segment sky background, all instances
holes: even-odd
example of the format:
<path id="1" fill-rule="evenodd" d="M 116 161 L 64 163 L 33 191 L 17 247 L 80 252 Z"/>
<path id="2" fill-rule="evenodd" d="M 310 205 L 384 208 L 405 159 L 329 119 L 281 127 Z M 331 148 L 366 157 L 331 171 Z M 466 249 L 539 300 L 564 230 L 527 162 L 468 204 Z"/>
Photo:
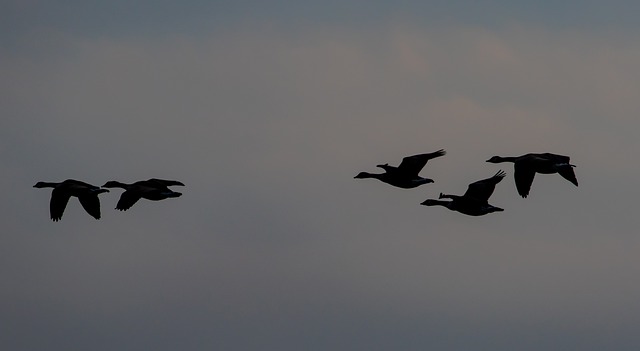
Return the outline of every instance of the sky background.
<path id="1" fill-rule="evenodd" d="M 496 350 L 638 350 L 640 346 L 640 247 L 637 191 L 640 118 L 640 26 L 637 19 L 640 3 L 633 1 L 353 1 L 7 1 L 0 2 L 0 176 L 4 185 L 0 241 L 0 348 L 4 350 Z M 153 177 L 181 180 L 183 197 L 157 202 L 141 201 L 125 213 L 113 210 L 121 192 L 117 188 L 101 196 L 103 219 L 95 221 L 72 198 L 60 223 L 48 219 L 50 190 L 31 188 L 38 181 L 61 181 L 70 177 L 100 186 L 109 180 L 132 182 Z M 571 156 L 580 184 L 577 188 L 559 176 L 537 175 L 527 200 L 517 196 L 511 164 L 486 164 L 489 156 L 516 156 L 530 152 L 552 152 Z M 418 204 L 441 193 L 463 194 L 468 184 L 495 174 L 500 168 L 508 172 L 489 202 L 506 210 L 479 218 Z M 436 182 L 407 191 L 372 180 L 354 180 L 353 175 L 382 163 L 397 165 L 404 156 L 445 148 L 447 156 L 430 161 L 421 174 Z"/>

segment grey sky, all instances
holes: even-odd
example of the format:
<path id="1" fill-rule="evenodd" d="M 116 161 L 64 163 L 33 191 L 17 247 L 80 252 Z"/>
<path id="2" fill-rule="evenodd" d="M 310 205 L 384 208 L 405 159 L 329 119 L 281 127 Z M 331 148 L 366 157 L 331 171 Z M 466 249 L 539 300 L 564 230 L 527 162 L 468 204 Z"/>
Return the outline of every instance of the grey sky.
<path id="1" fill-rule="evenodd" d="M 379 25 L 398 18 L 410 18 L 425 25 L 441 24 L 492 27 L 515 23 L 522 23 L 562 28 L 600 29 L 605 28 L 638 28 L 634 14 L 640 5 L 633 1 L 623 0 L 605 2 L 599 1 L 581 1 L 579 5 L 572 1 L 541 1 L 535 2 L 519 0 L 510 1 L 494 0 L 480 2 L 466 1 L 416 1 L 412 0 L 386 1 L 276 1 L 189 1 L 185 2 L 144 0 L 135 2 L 119 0 L 109 1 L 21 1 L 9 0 L 2 3 L 3 37 L 17 37 L 26 32 L 41 29 L 58 30 L 84 36 L 126 36 L 134 34 L 158 35 L 169 35 L 179 32 L 189 32 L 193 35 L 206 28 L 219 28 L 235 23 L 245 24 L 264 21 L 289 25 L 297 28 L 312 25 L 324 25 L 347 24 L 351 26 L 366 26 L 375 23 Z"/>
<path id="2" fill-rule="evenodd" d="M 0 143 L 4 192 L 0 263 L 0 348 L 10 350 L 515 350 L 637 350 L 640 345 L 640 291 L 636 203 L 640 81 L 640 49 L 634 2 L 587 2 L 577 8 L 569 2 L 487 2 L 485 6 L 458 3 L 380 2 L 299 3 L 227 2 L 135 2 L 30 2 L 5 1 L 0 61 Z M 103 219 L 95 221 L 72 199 L 60 223 L 51 222 L 48 215 L 49 190 L 31 188 L 35 182 L 75 178 L 99 185 L 110 179 L 128 182 L 154 177 L 184 181 L 183 197 L 157 202 L 141 202 L 125 213 L 113 210 L 121 191 L 101 195 Z M 485 163 L 489 157 L 548 151 L 570 155 L 577 166 L 578 188 L 558 176 L 536 176 L 529 199 L 518 198 L 511 166 Z M 470 182 L 493 175 L 499 168 L 508 172 L 490 201 L 506 211 L 476 218 L 418 204 L 441 193 L 463 193 Z M 382 163 L 397 164 L 403 156 L 445 148 L 449 154 L 429 162 L 423 173 L 436 182 L 411 190 L 396 189 L 374 180 L 354 180 L 353 175 Z"/>

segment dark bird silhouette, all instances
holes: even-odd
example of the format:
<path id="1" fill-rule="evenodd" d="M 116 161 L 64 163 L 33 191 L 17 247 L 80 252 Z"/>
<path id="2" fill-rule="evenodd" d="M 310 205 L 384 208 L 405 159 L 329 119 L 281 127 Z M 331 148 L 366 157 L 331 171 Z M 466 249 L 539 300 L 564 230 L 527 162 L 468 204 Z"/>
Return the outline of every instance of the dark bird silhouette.
<path id="1" fill-rule="evenodd" d="M 401 188 L 408 189 L 417 187 L 423 184 L 431 183 L 435 182 L 431 179 L 421 177 L 417 174 L 424 168 L 428 160 L 445 155 L 445 151 L 441 149 L 435 152 L 416 155 L 412 156 L 404 157 L 402 161 L 398 167 L 391 166 L 387 164 L 376 165 L 385 171 L 385 173 L 376 174 L 365 172 L 361 172 L 354 177 L 357 179 L 374 178 L 391 185 Z"/>
<path id="2" fill-rule="evenodd" d="M 50 203 L 50 213 L 52 221 L 58 221 L 61 219 L 67 204 L 71 196 L 76 196 L 86 212 L 96 219 L 101 219 L 100 204 L 98 196 L 100 193 L 109 192 L 109 190 L 105 189 L 83 182 L 71 179 L 68 179 L 60 183 L 50 182 L 39 182 L 34 185 L 35 188 L 53 188 Z"/>
<path id="3" fill-rule="evenodd" d="M 120 198 L 116 206 L 116 210 L 125 211 L 132 207 L 139 199 L 143 198 L 148 200 L 157 201 L 181 196 L 182 193 L 173 191 L 168 188 L 168 186 L 184 186 L 184 184 L 178 181 L 157 179 L 153 178 L 148 180 L 135 182 L 136 183 L 130 184 L 123 183 L 116 181 L 109 181 L 102 186 L 106 188 L 120 188 L 125 189 Z"/>
<path id="4" fill-rule="evenodd" d="M 517 157 L 508 157 L 492 156 L 487 162 L 493 163 L 514 162 L 514 177 L 518 193 L 525 199 L 528 195 L 536 173 L 547 174 L 552 174 L 557 173 L 578 187 L 578 183 L 573 169 L 575 165 L 570 164 L 570 157 L 548 153 L 531 153 Z"/>
<path id="5" fill-rule="evenodd" d="M 428 199 L 420 204 L 430 206 L 444 206 L 450 210 L 455 211 L 472 216 L 479 216 L 498 211 L 503 211 L 503 209 L 489 204 L 488 200 L 494 191 L 496 185 L 505 177 L 506 173 L 500 170 L 493 176 L 489 178 L 471 183 L 464 195 L 460 196 L 456 195 L 448 195 L 441 193 L 439 199 L 449 198 L 452 201 L 445 201 L 432 199 Z"/>

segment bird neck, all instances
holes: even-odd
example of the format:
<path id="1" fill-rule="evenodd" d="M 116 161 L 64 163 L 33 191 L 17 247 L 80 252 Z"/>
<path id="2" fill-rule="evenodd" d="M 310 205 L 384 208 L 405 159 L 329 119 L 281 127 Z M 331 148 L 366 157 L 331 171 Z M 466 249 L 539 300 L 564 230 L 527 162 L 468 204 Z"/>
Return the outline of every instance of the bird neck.
<path id="1" fill-rule="evenodd" d="M 457 195 L 454 195 L 441 193 L 440 192 L 439 199 L 448 199 L 455 200 L 461 197 Z"/>
<path id="2" fill-rule="evenodd" d="M 111 181 L 109 182 L 102 187 L 113 188 L 121 188 L 126 189 L 131 185 L 116 181 Z"/>
<path id="3" fill-rule="evenodd" d="M 40 188 L 53 188 L 57 187 L 60 183 L 50 182 L 39 182 L 33 187 Z"/>
<path id="4" fill-rule="evenodd" d="M 358 174 L 357 178 L 365 179 L 366 178 L 372 178 L 379 179 L 379 180 L 383 178 L 383 174 L 371 173 L 366 172 L 362 172 Z"/>
<path id="5" fill-rule="evenodd" d="M 431 206 L 443 206 L 449 208 L 451 207 L 452 201 L 445 201 L 433 199 L 428 199 L 422 203 L 422 205 Z"/>
<path id="6" fill-rule="evenodd" d="M 377 165 L 377 167 L 381 168 L 387 172 L 392 172 L 396 170 L 397 168 L 393 166 L 391 166 L 387 164 L 380 164 L 382 165 Z"/>
<path id="7" fill-rule="evenodd" d="M 501 163 L 502 162 L 516 162 L 517 158 L 517 157 L 510 156 L 508 157 L 499 157 L 497 158 L 497 162 Z"/>

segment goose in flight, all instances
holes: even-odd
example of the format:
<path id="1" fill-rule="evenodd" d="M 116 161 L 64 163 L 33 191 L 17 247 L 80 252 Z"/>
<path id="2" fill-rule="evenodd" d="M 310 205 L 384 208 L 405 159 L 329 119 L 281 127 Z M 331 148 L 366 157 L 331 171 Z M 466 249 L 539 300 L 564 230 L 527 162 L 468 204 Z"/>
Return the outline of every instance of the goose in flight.
<path id="1" fill-rule="evenodd" d="M 101 187 L 108 188 L 120 188 L 125 189 L 120 198 L 116 206 L 116 210 L 125 211 L 132 207 L 139 199 L 143 198 L 148 200 L 157 201 L 181 196 L 182 193 L 173 191 L 168 188 L 168 186 L 184 186 L 184 184 L 178 181 L 157 179 L 153 178 L 148 180 L 140 181 L 130 184 L 123 183 L 116 181 L 108 181 Z"/>
<path id="2" fill-rule="evenodd" d="M 372 178 L 377 179 L 383 182 L 400 188 L 409 189 L 417 187 L 421 185 L 434 182 L 432 179 L 420 177 L 418 174 L 430 159 L 436 158 L 445 155 L 445 151 L 442 149 L 434 152 L 404 157 L 400 165 L 396 167 L 385 164 L 376 166 L 386 171 L 383 173 L 375 173 L 361 172 L 353 178 L 359 179 Z"/>
<path id="3" fill-rule="evenodd" d="M 88 214 L 97 219 L 101 219 L 100 204 L 98 194 L 110 191 L 81 181 L 70 179 L 66 180 L 58 183 L 52 182 L 39 182 L 34 185 L 35 188 L 53 188 L 50 201 L 50 213 L 51 219 L 55 222 L 59 221 L 62 217 L 67 204 L 71 196 L 77 197 L 82 206 Z"/>
<path id="4" fill-rule="evenodd" d="M 549 153 L 531 153 L 517 157 L 508 157 L 492 156 L 487 162 L 493 163 L 514 162 L 514 175 L 517 191 L 525 199 L 529 194 L 530 189 L 536 173 L 547 174 L 551 174 L 558 173 L 564 178 L 572 183 L 576 186 L 579 186 L 573 169 L 575 165 L 570 164 L 570 157 Z"/>
<path id="5" fill-rule="evenodd" d="M 496 185 L 505 177 L 506 173 L 500 170 L 492 177 L 474 182 L 469 185 L 467 190 L 462 196 L 454 195 L 440 194 L 439 199 L 449 199 L 452 201 L 445 201 L 432 199 L 428 199 L 420 204 L 430 206 L 444 206 L 450 210 L 455 211 L 472 216 L 481 216 L 492 212 L 503 211 L 503 209 L 489 204 L 488 200 L 494 191 Z"/>

